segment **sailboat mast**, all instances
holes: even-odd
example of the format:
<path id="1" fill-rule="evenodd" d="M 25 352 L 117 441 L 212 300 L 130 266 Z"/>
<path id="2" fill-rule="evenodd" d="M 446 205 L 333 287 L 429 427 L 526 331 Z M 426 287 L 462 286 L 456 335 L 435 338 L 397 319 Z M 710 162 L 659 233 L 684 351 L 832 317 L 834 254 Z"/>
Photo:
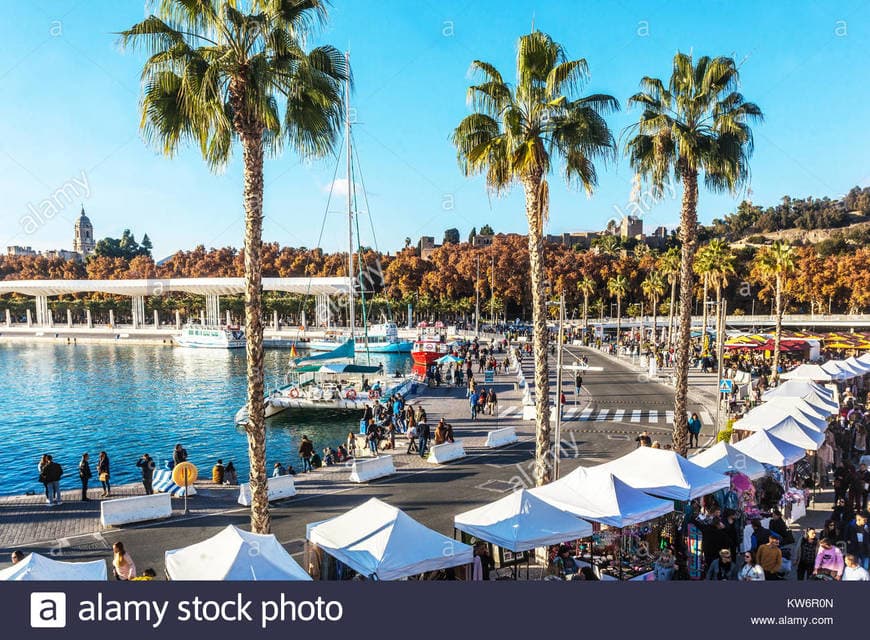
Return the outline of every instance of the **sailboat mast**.
<path id="1" fill-rule="evenodd" d="M 351 340 L 354 336 L 355 319 L 354 298 L 354 275 L 353 255 L 354 251 L 353 240 L 353 229 L 352 184 L 351 126 L 350 115 L 349 52 L 345 52 L 346 67 L 348 71 L 345 86 L 345 124 L 346 128 L 347 192 L 348 232 L 348 276 L 350 283 L 350 289 L 348 299 L 348 315 Z"/>

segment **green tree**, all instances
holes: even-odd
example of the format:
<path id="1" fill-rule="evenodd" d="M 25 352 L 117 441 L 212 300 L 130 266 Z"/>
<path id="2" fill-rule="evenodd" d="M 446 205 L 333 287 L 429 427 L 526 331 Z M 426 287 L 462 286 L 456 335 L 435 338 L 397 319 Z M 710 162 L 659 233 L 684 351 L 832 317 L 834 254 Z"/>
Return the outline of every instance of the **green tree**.
<path id="1" fill-rule="evenodd" d="M 270 526 L 267 492 L 264 411 L 263 331 L 261 277 L 263 198 L 263 165 L 265 153 L 276 153 L 287 144 L 305 158 L 327 155 L 333 151 L 342 119 L 342 85 L 350 75 L 345 58 L 334 47 L 322 46 L 305 52 L 304 43 L 313 26 L 326 20 L 326 3 L 321 0 L 159 0 L 155 13 L 120 34 L 122 47 L 144 49 L 149 56 L 143 69 L 142 129 L 146 139 L 172 158 L 186 141 L 196 144 L 212 170 L 226 167 L 235 141 L 242 145 L 245 222 L 244 272 L 245 284 L 245 329 L 247 341 L 247 426 L 252 498 L 251 524 L 253 532 L 268 533 Z"/>
<path id="2" fill-rule="evenodd" d="M 687 392 L 694 277 L 693 268 L 698 233 L 697 210 L 699 174 L 703 174 L 706 186 L 712 190 L 737 192 L 747 181 L 753 141 L 750 123 L 762 120 L 762 112 L 754 103 L 746 102 L 738 91 L 739 71 L 733 59 L 725 57 L 699 57 L 696 62 L 690 55 L 676 53 L 668 86 L 653 76 L 641 79 L 641 91 L 630 98 L 629 103 L 643 110 L 638 122 L 631 127 L 626 151 L 637 174 L 659 188 L 674 177 L 682 183 L 683 190 L 681 207 L 680 236 L 682 244 L 680 283 L 680 317 L 676 364 L 674 447 L 681 454 L 687 453 Z"/>
<path id="3" fill-rule="evenodd" d="M 476 236 L 477 236 L 477 232 L 476 227 L 473 227 L 469 234 L 468 239 L 468 243 L 473 243 Z"/>
<path id="4" fill-rule="evenodd" d="M 495 235 L 493 229 L 489 224 L 485 224 L 479 231 L 479 235 L 484 236 L 491 236 Z"/>
<path id="5" fill-rule="evenodd" d="M 780 358 L 780 350 L 782 326 L 782 317 L 785 306 L 783 296 L 786 289 L 788 280 L 794 271 L 796 259 L 794 247 L 778 239 L 770 246 L 761 251 L 756 258 L 759 267 L 762 273 L 775 280 L 775 303 L 776 325 L 773 364 L 772 369 L 776 376 Z"/>
<path id="6" fill-rule="evenodd" d="M 710 286 L 714 288 L 716 303 L 716 321 L 715 325 L 716 341 L 724 340 L 725 327 L 722 309 L 722 291 L 728 286 L 729 278 L 736 274 L 734 263 L 735 257 L 728 243 L 720 238 L 714 238 L 705 248 L 705 257 L 708 267 Z"/>
<path id="7" fill-rule="evenodd" d="M 499 195 L 518 182 L 523 186 L 528 226 L 536 390 L 549 389 L 547 354 L 547 327 L 543 227 L 548 216 L 549 188 L 547 177 L 555 163 L 561 161 L 567 183 L 581 184 L 589 194 L 598 182 L 594 161 L 614 154 L 615 140 L 602 114 L 618 109 L 618 101 L 607 95 L 575 96 L 588 76 L 587 62 L 582 59 L 568 60 L 563 48 L 548 35 L 537 31 L 518 38 L 516 82 L 509 85 L 493 64 L 475 60 L 470 67 L 481 77 L 481 83 L 468 88 L 468 99 L 475 111 L 459 124 L 452 137 L 465 175 L 485 173 L 487 188 Z M 552 480 L 552 468 L 548 393 L 536 393 L 536 482 L 540 486 Z"/>

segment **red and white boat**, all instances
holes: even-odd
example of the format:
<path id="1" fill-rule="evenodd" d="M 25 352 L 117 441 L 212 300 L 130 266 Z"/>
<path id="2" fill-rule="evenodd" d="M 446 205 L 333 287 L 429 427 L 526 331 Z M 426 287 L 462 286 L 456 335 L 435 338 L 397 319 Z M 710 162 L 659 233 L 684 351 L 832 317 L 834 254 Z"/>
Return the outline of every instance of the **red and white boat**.
<path id="1" fill-rule="evenodd" d="M 419 380 L 425 380 L 428 369 L 436 360 L 452 352 L 452 348 L 446 341 L 446 335 L 442 334 L 424 334 L 414 341 L 411 352 L 413 363 L 412 371 L 415 377 Z"/>

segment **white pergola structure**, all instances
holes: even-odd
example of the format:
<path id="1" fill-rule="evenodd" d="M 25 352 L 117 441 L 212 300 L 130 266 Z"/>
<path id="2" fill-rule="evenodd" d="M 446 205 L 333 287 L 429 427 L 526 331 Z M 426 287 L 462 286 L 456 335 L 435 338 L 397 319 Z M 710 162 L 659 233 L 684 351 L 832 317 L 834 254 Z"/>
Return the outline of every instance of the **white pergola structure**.
<path id="1" fill-rule="evenodd" d="M 93 292 L 132 297 L 133 329 L 145 326 L 145 298 L 178 292 L 206 296 L 206 310 L 201 319 L 202 324 L 220 325 L 220 295 L 236 295 L 244 293 L 244 278 L 234 277 L 219 278 L 186 278 L 107 280 L 10 280 L 0 281 L 0 295 L 14 293 L 35 297 L 36 303 L 36 326 L 49 327 L 54 324 L 48 306 L 48 298 L 54 296 Z M 293 277 L 289 278 L 262 278 L 263 291 L 274 291 L 317 296 L 322 300 L 332 296 L 347 295 L 352 290 L 353 282 L 349 277 Z M 7 326 L 11 325 L 10 314 L 7 308 L 6 317 Z M 160 325 L 155 310 L 155 327 Z M 87 325 L 92 326 L 89 309 Z M 68 323 L 71 327 L 71 317 L 68 312 Z"/>

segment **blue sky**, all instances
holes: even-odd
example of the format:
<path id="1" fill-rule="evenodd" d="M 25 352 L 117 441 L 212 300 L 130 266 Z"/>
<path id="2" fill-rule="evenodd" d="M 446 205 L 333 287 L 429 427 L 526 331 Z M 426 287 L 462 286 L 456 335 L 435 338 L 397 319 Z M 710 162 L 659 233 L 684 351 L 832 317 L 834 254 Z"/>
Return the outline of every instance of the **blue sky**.
<path id="1" fill-rule="evenodd" d="M 472 227 L 489 223 L 498 231 L 524 232 L 525 222 L 521 191 L 490 201 L 481 180 L 462 177 L 450 139 L 451 131 L 468 111 L 465 101 L 468 65 L 475 57 L 494 63 L 512 78 L 516 38 L 535 25 L 564 45 L 571 57 L 586 57 L 592 76 L 584 92 L 609 92 L 624 104 L 644 74 L 667 78 L 675 51 L 732 56 L 741 61 L 742 92 L 764 110 L 765 122 L 756 128 L 756 150 L 752 162 L 751 198 L 756 204 L 774 204 L 782 195 L 839 197 L 854 185 L 870 185 L 868 116 L 870 92 L 865 73 L 870 45 L 870 5 L 866 2 L 699 2 L 444 0 L 333 0 L 330 23 L 314 40 L 350 50 L 355 77 L 356 139 L 379 248 L 386 251 L 401 247 L 406 236 L 435 235 L 439 242 L 445 228 L 458 227 L 464 238 Z M 78 202 L 33 225 L 23 223 L 30 210 L 63 186 L 85 205 L 98 238 L 131 228 L 139 239 L 147 231 L 160 258 L 182 247 L 242 245 L 241 169 L 237 158 L 222 175 L 211 174 L 194 149 L 168 160 L 144 145 L 137 128 L 141 55 L 119 52 L 114 34 L 146 15 L 141 0 L 5 0 L 0 28 L 0 245 L 21 244 L 41 248 L 70 248 Z M 304 163 L 290 153 L 267 161 L 264 240 L 316 247 L 336 160 Z M 565 188 L 557 174 L 551 177 L 550 233 L 599 229 L 631 198 L 632 171 L 623 157 L 615 165 L 599 167 L 600 184 L 593 197 Z M 321 245 L 328 251 L 345 246 L 342 198 L 333 198 Z M 645 215 L 646 230 L 678 222 L 679 194 L 652 207 Z M 704 223 L 733 210 L 740 198 L 701 193 L 699 215 Z M 638 113 L 623 111 L 609 119 L 618 134 Z M 364 244 L 374 244 L 367 220 L 362 223 Z"/>

